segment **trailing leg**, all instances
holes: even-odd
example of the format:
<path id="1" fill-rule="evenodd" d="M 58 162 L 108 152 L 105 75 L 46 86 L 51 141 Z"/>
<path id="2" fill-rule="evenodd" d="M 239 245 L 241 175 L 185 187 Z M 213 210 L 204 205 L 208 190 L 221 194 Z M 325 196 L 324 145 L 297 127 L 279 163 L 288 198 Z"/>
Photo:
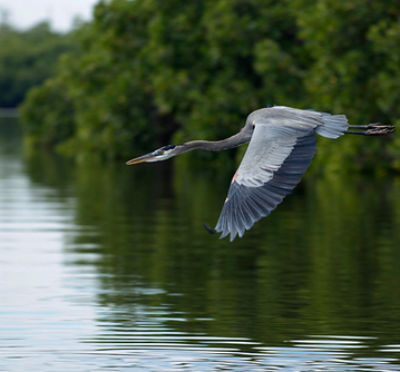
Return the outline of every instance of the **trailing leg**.
<path id="1" fill-rule="evenodd" d="M 346 134 L 353 134 L 371 136 L 377 136 L 386 135 L 394 132 L 395 128 L 395 127 L 391 125 L 387 125 L 379 123 L 370 123 L 372 124 L 364 125 L 349 125 L 348 129 L 357 129 L 356 131 L 350 130 L 345 131 Z"/>

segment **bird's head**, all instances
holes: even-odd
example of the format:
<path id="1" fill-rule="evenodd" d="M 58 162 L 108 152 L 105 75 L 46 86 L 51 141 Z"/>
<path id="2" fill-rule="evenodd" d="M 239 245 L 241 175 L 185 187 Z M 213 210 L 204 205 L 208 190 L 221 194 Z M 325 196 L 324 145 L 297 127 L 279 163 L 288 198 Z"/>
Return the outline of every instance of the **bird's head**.
<path id="1" fill-rule="evenodd" d="M 126 162 L 127 165 L 140 164 L 138 163 L 147 162 L 156 162 L 166 160 L 177 155 L 181 152 L 179 151 L 182 146 L 176 145 L 168 145 L 160 148 L 152 152 L 136 158 L 134 158 Z"/>

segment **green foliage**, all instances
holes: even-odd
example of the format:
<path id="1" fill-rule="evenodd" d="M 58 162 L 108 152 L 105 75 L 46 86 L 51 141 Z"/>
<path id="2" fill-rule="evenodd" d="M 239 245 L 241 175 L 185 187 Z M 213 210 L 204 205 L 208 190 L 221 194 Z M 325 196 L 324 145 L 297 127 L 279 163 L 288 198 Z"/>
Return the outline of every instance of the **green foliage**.
<path id="1" fill-rule="evenodd" d="M 73 45 L 70 35 L 63 35 L 55 33 L 51 31 L 48 23 L 43 22 L 25 31 L 19 31 L 6 24 L 0 24 L 0 107 L 14 107 L 18 106 L 25 96 L 26 91 L 33 87 L 42 83 L 50 76 L 54 73 L 54 68 L 59 55 L 71 49 Z"/>
<path id="2" fill-rule="evenodd" d="M 37 142 L 61 145 L 62 149 L 84 156 L 93 152 L 109 158 L 133 155 L 157 145 L 194 138 L 218 139 L 229 135 L 241 128 L 247 114 L 256 108 L 277 104 L 347 114 L 351 122 L 359 124 L 378 121 L 393 122 L 399 117 L 400 53 L 399 2 L 353 0 L 341 3 L 330 0 L 307 1 L 237 0 L 168 1 L 154 0 L 114 0 L 99 2 L 95 9 L 93 22 L 82 27 L 78 33 L 80 48 L 61 61 L 55 77 L 31 93 L 23 106 L 23 119 L 30 134 L 35 127 Z M 329 158 L 346 158 L 357 167 L 361 164 L 374 166 L 376 159 L 383 159 L 389 167 L 400 168 L 395 160 L 400 150 L 400 140 L 368 140 L 368 147 L 358 138 L 346 138 L 332 146 L 327 142 L 320 151 L 315 169 L 320 169 Z M 63 99 L 51 104 L 52 114 L 48 114 L 46 98 L 54 94 L 56 88 Z"/>
<path id="3" fill-rule="evenodd" d="M 304 86 L 315 107 L 321 110 L 337 113 L 345 113 L 352 123 L 359 124 L 374 122 L 384 122 L 393 123 L 400 118 L 399 92 L 400 76 L 400 49 L 394 46 L 400 43 L 400 3 L 395 1 L 382 2 L 375 0 L 367 3 L 363 0 L 354 0 L 343 2 L 338 2 L 331 0 L 321 0 L 311 3 L 306 0 L 295 0 L 296 9 L 303 9 L 297 13 L 300 36 L 304 42 L 304 48 L 312 58 L 312 62 L 306 72 L 304 79 Z M 366 144 L 363 138 L 346 138 L 339 144 L 320 146 L 318 159 L 320 166 L 330 158 L 336 158 L 338 164 L 343 157 L 358 167 L 373 168 L 380 159 L 382 166 L 400 169 L 395 159 L 400 148 L 397 138 L 394 147 L 390 140 L 372 139 Z"/>

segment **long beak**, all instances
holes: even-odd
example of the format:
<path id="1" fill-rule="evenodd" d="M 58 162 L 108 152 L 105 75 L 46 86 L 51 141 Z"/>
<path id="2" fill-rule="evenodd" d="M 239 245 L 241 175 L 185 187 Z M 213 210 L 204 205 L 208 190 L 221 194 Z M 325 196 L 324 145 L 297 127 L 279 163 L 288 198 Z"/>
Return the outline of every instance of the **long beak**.
<path id="1" fill-rule="evenodd" d="M 136 158 L 134 158 L 126 162 L 127 165 L 132 165 L 137 164 L 148 161 L 156 157 L 157 153 L 156 155 L 155 152 L 153 152 Z"/>

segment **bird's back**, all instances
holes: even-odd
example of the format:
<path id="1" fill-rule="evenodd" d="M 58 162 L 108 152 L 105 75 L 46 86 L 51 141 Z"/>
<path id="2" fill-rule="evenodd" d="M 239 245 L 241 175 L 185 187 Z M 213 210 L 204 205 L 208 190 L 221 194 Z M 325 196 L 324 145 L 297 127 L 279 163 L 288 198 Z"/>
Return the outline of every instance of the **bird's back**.
<path id="1" fill-rule="evenodd" d="M 332 115 L 327 113 L 310 110 L 297 109 L 283 106 L 273 106 L 275 107 L 265 108 L 253 111 L 246 120 L 254 125 L 269 125 L 273 131 L 277 136 L 291 136 L 300 137 L 314 132 L 322 136 L 330 138 L 336 138 L 344 134 L 348 127 L 348 122 L 345 115 Z"/>

